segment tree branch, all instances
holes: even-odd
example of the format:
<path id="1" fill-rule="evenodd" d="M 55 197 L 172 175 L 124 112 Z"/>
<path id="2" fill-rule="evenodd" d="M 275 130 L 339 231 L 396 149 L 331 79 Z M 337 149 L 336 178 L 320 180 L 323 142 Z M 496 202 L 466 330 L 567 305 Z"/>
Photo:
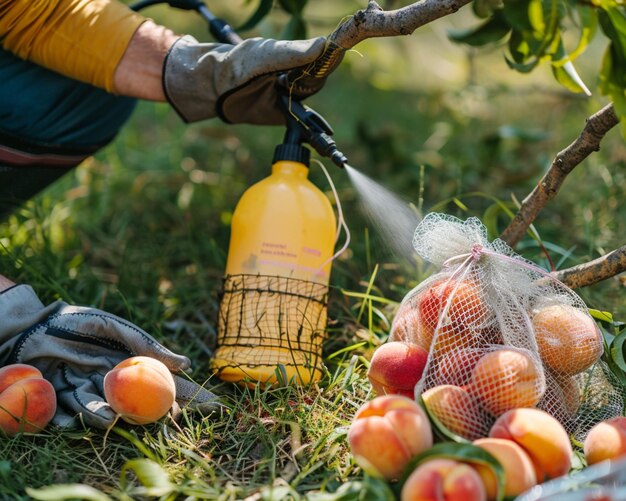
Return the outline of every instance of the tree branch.
<path id="1" fill-rule="evenodd" d="M 358 11 L 354 15 L 344 22 L 330 35 L 329 39 L 344 50 L 348 50 L 367 38 L 407 35 L 412 34 L 416 29 L 442 17 L 452 14 L 472 0 L 423 0 L 395 10 L 385 11 L 374 1 L 370 0 L 366 9 Z"/>
<path id="2" fill-rule="evenodd" d="M 337 68 L 341 62 L 346 51 L 368 38 L 410 35 L 418 28 L 440 18 L 454 13 L 472 0 L 422 0 L 396 10 L 385 11 L 373 0 L 369 0 L 367 8 L 358 11 L 343 22 L 327 37 L 328 43 L 325 51 L 318 59 L 304 68 L 300 68 L 290 71 L 287 76 L 286 83 L 293 95 L 310 95 L 312 90 L 319 89 L 319 79 L 325 78 Z"/>
<path id="3" fill-rule="evenodd" d="M 606 255 L 592 261 L 553 273 L 553 275 L 571 288 L 578 288 L 591 285 L 615 276 L 626 271 L 626 244 Z"/>
<path id="4" fill-rule="evenodd" d="M 548 171 L 529 195 L 524 199 L 520 208 L 513 220 L 502 234 L 501 238 L 513 247 L 519 242 L 544 206 L 555 197 L 566 177 L 570 172 L 593 152 L 599 150 L 601 141 L 608 131 L 620 122 L 611 103 L 587 119 L 585 126 L 578 138 L 567 147 L 556 155 Z"/>

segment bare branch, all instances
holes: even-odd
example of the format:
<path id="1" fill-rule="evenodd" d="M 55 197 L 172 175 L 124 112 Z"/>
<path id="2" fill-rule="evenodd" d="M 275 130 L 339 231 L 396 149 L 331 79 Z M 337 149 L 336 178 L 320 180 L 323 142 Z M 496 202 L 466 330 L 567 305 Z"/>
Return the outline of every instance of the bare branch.
<path id="1" fill-rule="evenodd" d="M 570 172 L 593 152 L 599 150 L 601 141 L 608 131 L 620 122 L 611 103 L 598 112 L 587 119 L 586 124 L 578 138 L 567 147 L 556 155 L 548 171 L 533 190 L 524 200 L 516 216 L 502 234 L 501 238 L 513 247 L 519 242 L 544 206 L 555 197 L 566 177 Z"/>
<path id="2" fill-rule="evenodd" d="M 309 95 L 313 89 L 319 89 L 319 79 L 325 78 L 336 69 L 341 62 L 346 51 L 368 38 L 404 35 L 410 35 L 418 28 L 438 19 L 454 13 L 472 0 L 422 0 L 396 10 L 385 11 L 373 0 L 369 0 L 367 8 L 358 11 L 343 22 L 328 37 L 328 43 L 325 51 L 319 58 L 303 69 L 299 68 L 288 73 L 286 84 L 294 95 Z"/>
<path id="3" fill-rule="evenodd" d="M 615 250 L 604 256 L 589 262 L 553 273 L 556 277 L 567 285 L 572 288 L 578 288 L 591 285 L 615 276 L 626 271 L 626 245 Z"/>
<path id="4" fill-rule="evenodd" d="M 440 18 L 454 13 L 472 0 L 422 0 L 396 10 L 385 11 L 374 1 L 369 1 L 367 8 L 359 11 L 338 27 L 328 38 L 337 45 L 345 50 L 352 48 L 360 42 L 368 38 L 404 35 L 410 35 L 418 28 Z"/>

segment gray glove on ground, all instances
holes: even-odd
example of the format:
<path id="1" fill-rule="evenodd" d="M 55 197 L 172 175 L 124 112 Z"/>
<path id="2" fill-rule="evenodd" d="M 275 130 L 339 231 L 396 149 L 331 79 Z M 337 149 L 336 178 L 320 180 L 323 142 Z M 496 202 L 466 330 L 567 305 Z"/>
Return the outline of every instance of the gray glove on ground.
<path id="1" fill-rule="evenodd" d="M 0 293 L 0 366 L 17 363 L 29 364 L 38 368 L 46 379 L 52 383 L 57 393 L 58 407 L 52 422 L 58 426 L 68 427 L 75 426 L 81 420 L 87 425 L 105 429 L 114 422 L 115 413 L 104 400 L 103 379 L 107 372 L 124 359 L 137 355 L 147 356 L 160 360 L 175 374 L 190 368 L 190 360 L 165 348 L 146 332 L 123 319 L 94 308 L 76 307 L 60 301 L 44 306 L 29 285 L 17 285 Z M 220 406 L 217 396 L 182 375 L 173 374 L 176 385 L 176 400 L 179 406 L 187 406 L 204 413 L 214 410 Z"/>
<path id="2" fill-rule="evenodd" d="M 186 122 L 193 122 L 218 116 L 227 123 L 244 123 L 262 125 L 279 125 L 285 123 L 285 118 L 278 108 L 278 93 L 276 87 L 278 73 L 306 65 L 316 60 L 324 52 L 325 42 L 324 37 L 300 41 L 280 41 L 258 38 L 248 39 L 237 45 L 213 43 L 199 43 L 193 37 L 184 36 L 171 47 L 164 64 L 163 79 L 164 90 L 169 102 Z M 321 89 L 325 80 L 321 78 L 304 91 L 304 95 L 292 96 L 298 99 L 306 98 Z"/>

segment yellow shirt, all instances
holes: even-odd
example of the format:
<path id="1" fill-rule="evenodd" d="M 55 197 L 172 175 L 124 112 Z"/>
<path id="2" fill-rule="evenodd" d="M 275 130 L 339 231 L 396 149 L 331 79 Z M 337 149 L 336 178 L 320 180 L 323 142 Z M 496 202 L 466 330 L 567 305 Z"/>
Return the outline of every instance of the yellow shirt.
<path id="1" fill-rule="evenodd" d="M 115 93 L 113 77 L 116 68 L 136 30 L 146 19 L 115 0 L 0 0 L 0 43 L 2 47 L 20 57 L 67 76 L 93 85 Z"/>

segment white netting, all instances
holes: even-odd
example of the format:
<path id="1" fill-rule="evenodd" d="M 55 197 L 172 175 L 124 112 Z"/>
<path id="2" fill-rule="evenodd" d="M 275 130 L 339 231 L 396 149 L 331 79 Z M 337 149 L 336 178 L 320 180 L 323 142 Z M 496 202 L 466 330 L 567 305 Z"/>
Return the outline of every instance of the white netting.
<path id="1" fill-rule="evenodd" d="M 416 396 L 421 395 L 430 412 L 452 431 L 469 439 L 487 435 L 494 420 L 509 409 L 535 406 L 549 412 L 578 437 L 584 436 L 590 427 L 600 420 L 621 414 L 623 403 L 622 395 L 610 381 L 608 372 L 599 360 L 603 350 L 602 336 L 581 298 L 566 286 L 532 263 L 519 256 L 502 240 L 488 241 L 486 229 L 476 217 L 463 221 L 443 214 L 429 214 L 417 227 L 413 243 L 418 253 L 441 270 L 405 295 L 392 326 L 390 340 L 414 343 L 429 351 L 428 360 L 422 377 L 416 387 Z"/>

